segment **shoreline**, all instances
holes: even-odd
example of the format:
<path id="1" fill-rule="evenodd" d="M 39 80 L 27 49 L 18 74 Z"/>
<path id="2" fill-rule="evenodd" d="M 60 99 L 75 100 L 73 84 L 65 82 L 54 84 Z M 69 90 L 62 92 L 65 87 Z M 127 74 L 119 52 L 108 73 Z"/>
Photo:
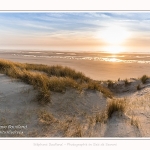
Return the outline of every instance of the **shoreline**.
<path id="1" fill-rule="evenodd" d="M 148 69 L 150 66 L 150 64 L 134 63 L 114 62 L 97 61 L 85 60 L 64 59 L 60 58 L 52 58 L 32 57 L 26 57 L 22 56 L 12 55 L 13 52 L 9 53 L 5 52 L 6 53 L 1 53 L 0 59 L 5 59 L 16 62 L 25 63 L 43 64 L 48 65 L 59 65 L 66 66 L 81 72 L 92 79 L 97 80 L 105 81 L 108 80 L 113 80 L 115 81 L 119 79 L 124 79 L 129 78 L 127 79 L 134 78 L 138 78 L 145 74 L 150 75 L 150 70 Z"/>

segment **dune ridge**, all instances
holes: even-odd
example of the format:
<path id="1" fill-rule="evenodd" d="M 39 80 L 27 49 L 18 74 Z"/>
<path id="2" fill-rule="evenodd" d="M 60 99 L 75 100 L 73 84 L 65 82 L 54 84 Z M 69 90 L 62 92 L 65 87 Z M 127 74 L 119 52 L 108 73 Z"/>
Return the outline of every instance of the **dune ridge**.
<path id="1" fill-rule="evenodd" d="M 13 62 L 6 60 L 0 60 L 0 105 L 0 111 L 1 115 L 0 122 L 0 137 L 149 137 L 150 135 L 149 125 L 150 105 L 149 97 L 150 91 L 150 80 L 149 76 L 145 75 L 138 79 L 127 79 L 115 81 L 108 80 L 106 81 L 97 81 L 85 76 L 82 72 L 77 72 L 71 68 L 59 66 L 50 66 L 39 64 L 40 65 L 35 64 L 19 63 Z"/>

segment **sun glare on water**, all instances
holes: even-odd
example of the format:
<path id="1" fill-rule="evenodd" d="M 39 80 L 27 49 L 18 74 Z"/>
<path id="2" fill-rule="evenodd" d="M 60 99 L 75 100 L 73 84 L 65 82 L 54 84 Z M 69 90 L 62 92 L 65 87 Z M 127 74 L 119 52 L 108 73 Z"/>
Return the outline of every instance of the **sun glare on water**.
<path id="1" fill-rule="evenodd" d="M 98 38 L 102 40 L 105 44 L 106 42 L 106 46 L 104 48 L 105 51 L 109 53 L 113 53 L 113 54 L 122 52 L 123 50 L 124 52 L 124 48 L 125 47 L 121 46 L 126 40 L 129 36 L 129 32 L 124 28 L 119 26 L 113 25 L 114 26 L 107 27 L 107 28 L 102 30 L 102 31 L 98 33 Z"/>

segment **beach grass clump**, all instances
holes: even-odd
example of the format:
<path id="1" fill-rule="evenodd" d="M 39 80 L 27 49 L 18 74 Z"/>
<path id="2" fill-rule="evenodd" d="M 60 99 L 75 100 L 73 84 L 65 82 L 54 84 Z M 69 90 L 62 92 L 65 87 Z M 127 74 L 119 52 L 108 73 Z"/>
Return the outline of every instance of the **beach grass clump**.
<path id="1" fill-rule="evenodd" d="M 115 112 L 119 112 L 124 113 L 125 112 L 126 104 L 125 100 L 119 99 L 113 99 L 109 101 L 107 107 L 106 111 L 108 119 L 109 118 L 111 118 L 112 114 Z"/>
<path id="2" fill-rule="evenodd" d="M 113 81 L 109 80 L 107 81 L 108 83 L 108 88 L 112 88 L 114 85 Z"/>
<path id="3" fill-rule="evenodd" d="M 59 65 L 54 66 L 50 66 L 39 64 L 26 64 L 25 68 L 28 70 L 34 70 L 41 71 L 47 73 L 48 76 L 64 77 L 68 77 L 74 79 L 74 80 L 78 80 L 86 82 L 89 82 L 90 80 L 90 78 L 85 76 L 82 72 L 76 72 L 75 70 L 68 67 L 64 67 Z"/>
<path id="4" fill-rule="evenodd" d="M 21 70 L 21 69 L 16 67 L 12 67 L 12 68 L 7 70 L 6 75 L 10 76 L 14 78 L 20 79 L 24 82 L 28 84 L 33 85 L 37 90 L 38 88 L 39 95 L 38 93 L 37 100 L 42 103 L 46 103 L 50 102 L 50 91 L 57 92 L 61 92 L 65 91 L 67 87 L 77 88 L 79 86 L 76 81 L 72 79 L 67 77 L 68 78 L 56 77 L 48 77 L 47 75 L 38 73 L 39 72 L 32 72 L 25 70 Z"/>
<path id="5" fill-rule="evenodd" d="M 50 77 L 49 80 L 48 86 L 51 91 L 58 92 L 64 92 L 65 91 L 67 87 L 76 88 L 80 87 L 79 86 L 79 84 L 74 80 L 68 77 L 65 78 L 61 77 Z"/>
<path id="6" fill-rule="evenodd" d="M 150 78 L 146 75 L 144 75 L 140 78 L 143 84 L 145 84 L 147 80 L 148 79 Z"/>
<path id="7" fill-rule="evenodd" d="M 124 80 L 125 86 L 126 86 L 130 84 L 129 80 L 127 79 Z"/>
<path id="8" fill-rule="evenodd" d="M 57 119 L 50 113 L 44 110 L 42 111 L 40 111 L 38 115 L 39 119 L 39 123 L 46 125 L 49 125 L 57 121 Z"/>
<path id="9" fill-rule="evenodd" d="M 83 137 L 83 130 L 81 126 L 82 125 L 77 125 L 75 131 L 72 135 L 72 137 Z"/>
<path id="10" fill-rule="evenodd" d="M 107 88 L 100 86 L 99 87 L 99 91 L 103 93 L 105 97 L 112 98 L 113 97 L 113 93 Z"/>
<path id="11" fill-rule="evenodd" d="M 107 115 L 105 110 L 101 111 L 101 113 L 96 114 L 95 119 L 96 123 L 106 123 L 107 119 Z"/>
<path id="12" fill-rule="evenodd" d="M 66 90 L 67 87 L 78 88 L 79 86 L 79 84 L 73 79 L 69 77 L 60 77 L 57 73 L 57 76 L 49 76 L 45 74 L 41 73 L 40 71 L 44 71 L 44 69 L 46 70 L 48 66 L 44 65 L 38 65 L 36 66 L 35 64 L 31 65 L 30 69 L 33 68 L 37 71 L 35 71 L 27 69 L 26 69 L 27 64 L 16 63 L 9 61 L 1 60 L 0 63 L 1 68 L 0 69 L 1 73 L 3 73 L 13 78 L 18 79 L 28 84 L 33 85 L 34 88 L 38 90 L 38 94 L 37 99 L 39 102 L 46 102 L 44 103 L 50 102 L 50 91 L 58 92 L 62 92 Z M 51 68 L 55 68 L 54 66 Z M 58 68 L 58 66 L 55 67 Z M 35 72 L 38 71 L 39 71 L 39 72 Z M 28 66 L 30 66 L 29 64 Z"/>
<path id="13" fill-rule="evenodd" d="M 140 90 L 141 88 L 140 84 L 137 85 L 137 90 Z"/>
<path id="14" fill-rule="evenodd" d="M 38 90 L 37 101 L 43 104 L 43 103 L 47 103 L 51 101 L 50 98 L 50 91 L 58 92 L 62 92 L 66 90 L 67 87 L 76 88 L 78 89 L 80 86 L 77 81 L 76 82 L 73 78 L 67 77 L 60 77 L 57 73 L 57 76 L 48 76 L 47 74 L 43 74 L 43 73 L 39 71 L 44 71 L 44 69 L 46 70 L 48 66 L 44 65 L 37 65 L 37 68 L 35 64 L 31 65 L 30 69 L 33 68 L 37 71 L 35 71 L 27 69 L 26 64 L 16 63 L 9 61 L 1 60 L 0 63 L 1 68 L 0 69 L 1 73 L 3 73 L 13 78 L 18 79 L 19 79 L 24 82 L 31 85 L 36 89 Z M 82 78 L 84 77 L 81 74 Z M 55 68 L 54 66 L 51 68 Z M 55 67 L 58 68 L 58 66 Z"/>
<path id="15" fill-rule="evenodd" d="M 88 83 L 87 89 L 94 90 L 99 90 L 99 84 L 93 81 L 92 81 Z"/>
<path id="16" fill-rule="evenodd" d="M 68 129 L 66 133 L 65 132 L 65 137 L 83 137 L 83 130 L 84 130 L 80 123 L 75 123 L 73 126 L 73 123 L 71 128 L 73 129 L 71 130 Z"/>
<path id="17" fill-rule="evenodd" d="M 37 101 L 41 103 L 46 103 L 51 102 L 50 97 L 50 93 L 51 91 L 56 92 L 65 92 L 67 88 L 74 88 L 79 90 L 83 90 L 85 88 L 99 91 L 103 93 L 105 97 L 110 97 L 111 99 L 113 95 L 109 89 L 104 87 L 97 82 L 87 77 L 83 74 L 67 67 L 57 66 L 50 66 L 39 64 L 27 64 L 17 63 L 9 61 L 4 60 L 0 60 L 0 72 L 5 74 L 13 78 L 18 79 L 19 79 L 24 82 L 31 85 L 36 89 L 38 90 Z"/>
<path id="18" fill-rule="evenodd" d="M 50 95 L 51 95 L 49 90 L 47 88 L 46 90 L 42 88 L 41 87 L 38 91 L 38 93 L 37 97 L 36 97 L 38 102 L 40 103 L 38 104 L 43 104 L 41 105 L 47 104 L 51 102 Z"/>
<path id="19" fill-rule="evenodd" d="M 87 88 L 88 89 L 92 90 L 96 90 L 102 92 L 106 98 L 107 97 L 112 98 L 113 96 L 113 94 L 108 88 L 104 87 L 98 83 L 94 81 L 92 81 L 88 83 Z"/>
<path id="20" fill-rule="evenodd" d="M 5 74 L 13 78 L 19 79 L 24 82 L 31 85 L 36 89 L 38 90 L 37 100 L 41 103 L 46 103 L 50 102 L 50 91 L 48 87 L 49 79 L 46 75 L 38 73 L 31 72 L 24 69 L 21 69 L 17 67 L 13 66 L 12 68 L 8 69 L 5 70 Z"/>
<path id="21" fill-rule="evenodd" d="M 0 60 L 0 72 L 3 73 L 8 69 L 12 68 L 14 65 L 14 64 L 6 60 Z"/>

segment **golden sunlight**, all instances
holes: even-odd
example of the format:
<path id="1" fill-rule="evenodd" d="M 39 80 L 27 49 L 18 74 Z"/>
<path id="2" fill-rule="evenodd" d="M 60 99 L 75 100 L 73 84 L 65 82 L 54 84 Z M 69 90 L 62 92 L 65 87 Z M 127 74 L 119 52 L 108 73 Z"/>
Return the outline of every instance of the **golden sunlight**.
<path id="1" fill-rule="evenodd" d="M 110 58 L 110 61 L 113 62 L 117 62 L 117 59 L 115 58 Z"/>
<path id="2" fill-rule="evenodd" d="M 129 37 L 129 31 L 128 31 L 124 28 L 116 25 L 112 25 L 114 26 L 111 26 L 105 29 L 97 34 L 97 37 L 103 41 L 103 43 L 104 41 L 106 46 L 104 47 L 104 51 L 106 51 L 106 52 L 114 54 L 122 52 L 125 50 L 123 46 L 121 46 Z"/>
<path id="3" fill-rule="evenodd" d="M 103 50 L 108 53 L 115 54 L 122 52 L 126 51 L 125 50 L 125 48 L 121 46 L 106 46 L 106 48 L 105 46 Z"/>
<path id="4" fill-rule="evenodd" d="M 115 45 L 121 44 L 128 38 L 129 34 L 129 32 L 124 28 L 117 26 L 111 26 L 99 33 L 99 37 L 105 42 L 108 44 L 114 44 L 112 45 L 116 44 Z"/>

